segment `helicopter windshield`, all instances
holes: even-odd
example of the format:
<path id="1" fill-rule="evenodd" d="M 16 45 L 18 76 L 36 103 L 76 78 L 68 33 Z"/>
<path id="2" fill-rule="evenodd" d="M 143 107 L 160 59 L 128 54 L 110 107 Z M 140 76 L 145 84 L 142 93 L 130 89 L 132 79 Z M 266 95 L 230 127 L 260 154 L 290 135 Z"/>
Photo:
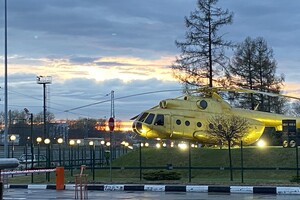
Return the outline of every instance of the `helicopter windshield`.
<path id="1" fill-rule="evenodd" d="M 146 117 L 145 123 L 150 124 L 152 124 L 153 120 L 155 116 L 154 114 L 150 113 L 147 118 Z"/>
<path id="2" fill-rule="evenodd" d="M 137 121 L 143 122 L 147 116 L 148 114 L 146 111 L 145 113 L 141 113 L 140 115 L 137 119 Z"/>

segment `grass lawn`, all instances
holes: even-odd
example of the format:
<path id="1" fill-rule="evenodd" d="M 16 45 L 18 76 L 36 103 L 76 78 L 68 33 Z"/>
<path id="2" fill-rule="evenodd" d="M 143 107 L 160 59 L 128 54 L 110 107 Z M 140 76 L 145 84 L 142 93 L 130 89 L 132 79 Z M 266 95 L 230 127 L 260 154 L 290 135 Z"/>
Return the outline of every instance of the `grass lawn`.
<path id="1" fill-rule="evenodd" d="M 111 177 L 109 167 L 103 168 L 96 167 L 94 177 L 91 169 L 86 169 L 85 173 L 88 174 L 88 181 L 91 183 L 110 183 L 112 179 L 112 183 L 135 183 L 148 184 L 153 183 L 198 184 L 227 184 L 264 185 L 268 184 L 281 185 L 297 185 L 292 180 L 297 174 L 297 166 L 296 151 L 294 148 L 268 147 L 263 149 L 251 147 L 243 148 L 243 163 L 241 159 L 241 150 L 238 148 L 232 150 L 233 176 L 233 181 L 230 181 L 230 177 L 228 149 L 219 149 L 207 148 L 191 149 L 191 182 L 189 182 L 189 150 L 183 151 L 177 148 L 163 148 L 161 149 L 147 148 L 142 149 L 141 155 L 138 149 L 131 152 L 113 161 Z M 167 164 L 171 164 L 174 171 L 181 173 L 181 179 L 174 181 L 147 181 L 143 179 L 140 180 L 140 155 L 141 159 L 142 173 L 157 170 L 167 170 Z M 31 175 L 29 174 L 26 176 L 20 176 L 8 177 L 8 183 L 31 184 Z M 74 175 L 80 173 L 80 169 L 74 169 L 71 176 L 71 170 L 65 170 L 65 183 L 70 183 L 74 182 Z M 46 179 L 46 174 L 33 174 L 33 183 L 49 183 Z M 51 173 L 50 183 L 55 185 L 55 173 Z M 241 168 L 242 164 L 244 169 L 242 174 Z"/>

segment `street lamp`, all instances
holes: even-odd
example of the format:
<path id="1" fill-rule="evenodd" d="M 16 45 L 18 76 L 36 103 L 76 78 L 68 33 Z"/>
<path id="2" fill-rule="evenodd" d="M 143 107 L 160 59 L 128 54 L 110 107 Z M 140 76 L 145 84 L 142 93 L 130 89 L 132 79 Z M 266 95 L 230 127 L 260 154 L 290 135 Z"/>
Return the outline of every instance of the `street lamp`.
<path id="1" fill-rule="evenodd" d="M 63 139 L 62 138 L 58 138 L 57 141 L 59 148 L 59 164 L 61 167 L 61 144 L 63 143 Z"/>
<path id="2" fill-rule="evenodd" d="M 30 117 L 30 141 L 31 157 L 31 169 L 33 169 L 34 161 L 34 155 L 33 140 L 33 113 L 30 113 L 28 109 L 26 108 L 24 108 L 24 110 L 28 117 L 29 115 Z M 33 174 L 32 172 L 31 174 L 31 178 L 32 180 L 31 180 L 33 184 Z M 27 146 L 26 149 L 27 151 Z"/>
<path id="3" fill-rule="evenodd" d="M 50 166 L 50 161 L 51 163 L 50 158 L 51 160 L 50 153 L 50 142 L 51 142 L 49 138 L 46 138 L 44 141 L 44 142 L 47 146 L 47 167 L 49 170 Z M 46 177 L 49 183 L 50 180 L 50 173 L 48 172 L 46 173 Z"/>
<path id="4" fill-rule="evenodd" d="M 78 153 L 77 158 L 77 163 L 79 167 L 80 164 L 80 148 L 81 140 L 79 139 L 76 140 L 77 146 L 77 155 Z"/>
<path id="5" fill-rule="evenodd" d="M 104 149 L 105 141 L 103 140 L 100 141 L 101 146 L 100 159 L 101 166 L 103 166 L 104 160 L 104 156 L 105 158 L 104 153 Z"/>
<path id="6" fill-rule="evenodd" d="M 49 138 L 46 138 L 44 141 L 44 143 L 47 145 L 51 143 L 49 142 L 51 142 Z"/>
<path id="7" fill-rule="evenodd" d="M 40 162 L 39 164 L 40 160 L 40 143 L 42 142 L 42 138 L 41 137 L 37 137 L 36 142 L 37 140 L 38 148 L 38 158 L 37 163 L 38 161 L 38 168 L 40 164 Z"/>
<path id="8" fill-rule="evenodd" d="M 91 169 L 92 167 L 93 180 L 95 180 L 95 143 L 93 141 L 89 141 L 90 150 L 91 152 L 91 157 L 90 155 L 91 159 L 91 165 L 92 163 Z"/>
<path id="9" fill-rule="evenodd" d="M 16 140 L 16 136 L 15 135 L 11 135 L 10 138 L 11 143 L 12 141 L 12 159 L 14 156 L 14 141 Z"/>
<path id="10" fill-rule="evenodd" d="M 69 162 L 71 170 L 71 176 L 73 176 L 73 147 L 75 144 L 75 140 L 70 140 L 69 143 L 70 147 L 69 158 Z"/>
<path id="11" fill-rule="evenodd" d="M 139 168 L 140 182 L 142 179 L 142 148 L 144 145 L 144 143 L 140 142 L 139 149 Z"/>

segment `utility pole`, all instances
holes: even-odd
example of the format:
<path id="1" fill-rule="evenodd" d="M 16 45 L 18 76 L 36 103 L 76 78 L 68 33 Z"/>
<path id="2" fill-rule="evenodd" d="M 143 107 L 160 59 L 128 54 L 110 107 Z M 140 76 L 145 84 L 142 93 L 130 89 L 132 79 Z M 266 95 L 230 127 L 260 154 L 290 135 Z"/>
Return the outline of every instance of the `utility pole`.
<path id="1" fill-rule="evenodd" d="M 112 89 L 111 94 L 111 117 L 114 118 L 115 118 L 114 104 L 114 92 Z"/>
<path id="2" fill-rule="evenodd" d="M 114 130 L 114 120 L 115 116 L 114 111 L 114 92 L 112 89 L 111 94 L 111 118 L 109 120 L 110 136 L 110 182 L 112 182 L 112 157 L 113 153 L 112 152 L 113 148 L 112 147 L 113 143 L 112 138 L 112 134 Z"/>
<path id="3" fill-rule="evenodd" d="M 7 63 L 8 65 L 7 56 L 7 0 L 5 0 L 5 20 L 5 56 L 5 70 L 4 74 L 5 78 L 5 84 L 4 88 L 5 92 L 4 109 L 4 122 L 5 126 L 4 133 L 4 157 L 8 158 L 9 157 L 8 152 L 8 99 L 7 82 Z"/>

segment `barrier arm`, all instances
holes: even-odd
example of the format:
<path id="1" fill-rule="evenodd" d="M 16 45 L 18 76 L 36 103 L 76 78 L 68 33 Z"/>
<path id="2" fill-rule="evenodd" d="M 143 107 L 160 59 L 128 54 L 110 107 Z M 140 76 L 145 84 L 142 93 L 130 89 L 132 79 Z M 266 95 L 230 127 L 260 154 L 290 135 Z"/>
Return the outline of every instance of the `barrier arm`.
<path id="1" fill-rule="evenodd" d="M 18 167 L 19 163 L 19 161 L 15 158 L 0 158 L 0 191 L 1 189 L 0 194 L 0 199 L 2 200 L 3 198 L 3 189 L 4 187 L 3 182 L 1 178 L 1 171 L 4 169 L 12 169 Z"/>

